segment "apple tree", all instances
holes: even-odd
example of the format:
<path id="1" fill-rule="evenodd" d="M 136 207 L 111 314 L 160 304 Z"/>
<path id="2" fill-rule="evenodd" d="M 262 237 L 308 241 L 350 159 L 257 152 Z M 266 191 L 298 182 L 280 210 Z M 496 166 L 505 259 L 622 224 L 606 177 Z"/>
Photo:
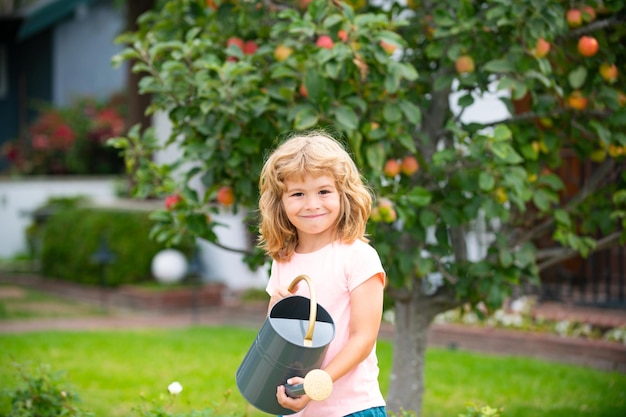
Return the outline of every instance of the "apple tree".
<path id="1" fill-rule="evenodd" d="M 137 31 L 119 37 L 128 46 L 113 61 L 136 60 L 134 70 L 141 75 L 140 90 L 153 96 L 149 112 L 166 112 L 173 128 L 166 143 L 159 142 L 151 131 L 132 130 L 112 143 L 123 150 L 139 196 L 168 196 L 167 207 L 154 213 L 154 237 L 168 242 L 197 236 L 226 247 L 228 242 L 218 242 L 213 214 L 226 204 L 233 210 L 248 210 L 250 224 L 254 226 L 258 176 L 266 154 L 288 132 L 320 128 L 330 131 L 346 143 L 376 196 L 368 231 L 389 275 L 388 298 L 394 302 L 396 325 L 391 383 L 387 399 L 390 410 L 420 410 L 424 389 L 424 359 L 428 329 L 437 314 L 464 303 L 496 308 L 521 284 L 539 281 L 541 270 L 576 254 L 587 256 L 592 252 L 625 242 L 626 188 L 626 104 L 624 71 L 626 36 L 624 1 L 496 0 L 384 1 L 174 0 L 157 2 L 157 7 L 140 18 Z M 581 188 L 572 193 L 558 174 L 566 155 L 593 165 L 593 173 Z M 151 156 L 166 145 L 178 147 L 182 156 L 173 163 L 155 163 Z M 480 109 L 481 118 L 469 118 L 481 96 L 498 98 Z M 253 247 L 248 258 L 252 267 L 266 261 Z"/>

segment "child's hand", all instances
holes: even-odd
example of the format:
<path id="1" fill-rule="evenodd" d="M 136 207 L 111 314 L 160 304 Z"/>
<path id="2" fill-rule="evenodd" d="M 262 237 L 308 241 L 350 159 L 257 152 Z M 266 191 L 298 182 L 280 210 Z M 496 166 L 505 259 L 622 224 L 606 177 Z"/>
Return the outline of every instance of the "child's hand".
<path id="1" fill-rule="evenodd" d="M 301 396 L 297 398 L 291 398 L 287 396 L 284 385 L 277 386 L 277 400 L 280 405 L 285 408 L 298 412 L 302 410 L 311 400 L 306 394 Z M 304 382 L 304 378 L 298 377 L 293 377 L 286 382 L 291 385 L 295 385 L 300 384 Z"/>

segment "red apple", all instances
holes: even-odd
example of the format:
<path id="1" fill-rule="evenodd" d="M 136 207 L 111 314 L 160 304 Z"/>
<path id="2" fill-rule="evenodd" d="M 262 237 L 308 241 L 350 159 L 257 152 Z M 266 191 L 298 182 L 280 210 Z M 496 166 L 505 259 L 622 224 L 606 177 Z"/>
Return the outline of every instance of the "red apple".
<path id="1" fill-rule="evenodd" d="M 244 43 L 243 39 L 236 37 L 230 37 L 227 41 L 226 45 L 227 47 L 234 44 L 235 45 L 241 49 L 243 52 L 244 47 Z"/>
<path id="2" fill-rule="evenodd" d="M 316 46 L 320 47 L 321 48 L 329 49 L 333 48 L 334 44 L 333 40 L 327 35 L 320 35 L 316 42 Z"/>
<path id="3" fill-rule="evenodd" d="M 568 96 L 567 101 L 567 105 L 572 108 L 578 110 L 584 110 L 587 106 L 588 100 L 579 90 L 575 90 Z"/>
<path id="4" fill-rule="evenodd" d="M 583 36 L 579 39 L 578 46 L 578 50 L 580 54 L 586 57 L 590 57 L 596 54 L 598 50 L 599 46 L 597 41 L 594 37 L 588 36 Z"/>
<path id="5" fill-rule="evenodd" d="M 274 52 L 274 56 L 277 61 L 281 62 L 288 58 L 292 53 L 293 51 L 292 49 L 282 44 L 277 46 Z"/>
<path id="6" fill-rule="evenodd" d="M 545 39 L 540 37 L 538 40 L 534 50 L 534 55 L 538 58 L 542 58 L 548 55 L 549 52 L 551 47 L 550 43 L 545 40 Z"/>
<path id="7" fill-rule="evenodd" d="M 583 17 L 582 12 L 578 9 L 571 9 L 566 12 L 566 20 L 569 26 L 573 28 L 581 26 L 583 21 Z"/>
<path id="8" fill-rule="evenodd" d="M 461 55 L 456 59 L 455 64 L 456 71 L 461 74 L 474 72 L 475 68 L 474 60 L 471 56 L 467 55 Z"/>
<path id="9" fill-rule="evenodd" d="M 245 54 L 249 55 L 254 54 L 258 50 L 258 46 L 256 42 L 252 40 L 245 42 L 242 49 L 244 53 Z"/>
<path id="10" fill-rule="evenodd" d="M 419 164 L 417 160 L 414 156 L 410 155 L 403 157 L 403 159 L 401 165 L 401 172 L 407 176 L 410 176 L 416 172 L 417 172 L 419 168 Z"/>
<path id="11" fill-rule="evenodd" d="M 309 97 L 308 90 L 307 90 L 305 85 L 303 84 L 301 84 L 300 89 L 299 88 L 300 94 L 304 97 Z"/>
<path id="12" fill-rule="evenodd" d="M 383 172 L 384 172 L 385 176 L 390 177 L 388 178 L 393 178 L 400 173 L 401 169 L 401 166 L 396 159 L 389 159 L 385 164 Z"/>
<path id="13" fill-rule="evenodd" d="M 602 65 L 601 63 L 599 70 L 600 74 L 604 80 L 610 83 L 613 83 L 617 81 L 618 71 L 618 70 L 615 64 L 613 64 L 603 63 Z"/>
<path id="14" fill-rule="evenodd" d="M 586 5 L 582 7 L 582 16 L 584 21 L 589 22 L 590 22 L 594 21 L 596 17 L 596 13 L 593 7 L 589 6 L 590 5 Z"/>
<path id="15" fill-rule="evenodd" d="M 311 2 L 313 0 L 298 0 L 297 5 L 298 3 L 298 7 L 302 10 L 306 10 Z"/>
<path id="16" fill-rule="evenodd" d="M 223 186 L 218 190 L 217 197 L 217 201 L 221 204 L 225 206 L 229 206 L 233 204 L 235 200 L 234 193 L 231 187 L 229 186 Z"/>
<path id="17" fill-rule="evenodd" d="M 166 197 L 164 202 L 166 210 L 171 210 L 183 200 L 179 194 L 174 194 Z"/>
<path id="18" fill-rule="evenodd" d="M 338 31 L 338 37 L 342 42 L 346 42 L 348 38 L 348 34 L 346 30 L 341 29 L 341 30 Z"/>
<path id="19" fill-rule="evenodd" d="M 380 42 L 380 46 L 385 50 L 387 54 L 391 55 L 397 48 L 397 46 L 393 44 L 391 44 L 381 40 Z"/>

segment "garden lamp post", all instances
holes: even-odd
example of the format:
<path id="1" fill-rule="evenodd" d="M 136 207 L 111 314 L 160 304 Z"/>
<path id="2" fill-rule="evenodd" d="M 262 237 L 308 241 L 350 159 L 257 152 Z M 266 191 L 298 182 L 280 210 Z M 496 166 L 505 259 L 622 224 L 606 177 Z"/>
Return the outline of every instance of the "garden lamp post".
<path id="1" fill-rule="evenodd" d="M 188 272 L 192 285 L 191 289 L 193 298 L 192 305 L 192 319 L 194 323 L 197 323 L 199 319 L 199 312 L 202 287 L 202 273 L 204 269 L 199 248 L 196 247 L 193 254 L 188 267 Z"/>
<path id="2" fill-rule="evenodd" d="M 105 307 L 106 295 L 106 288 L 108 285 L 106 273 L 107 266 L 111 264 L 115 259 L 115 254 L 111 250 L 106 239 L 101 236 L 98 248 L 91 256 L 91 261 L 99 266 L 99 285 L 101 289 L 101 299 L 102 307 Z"/>

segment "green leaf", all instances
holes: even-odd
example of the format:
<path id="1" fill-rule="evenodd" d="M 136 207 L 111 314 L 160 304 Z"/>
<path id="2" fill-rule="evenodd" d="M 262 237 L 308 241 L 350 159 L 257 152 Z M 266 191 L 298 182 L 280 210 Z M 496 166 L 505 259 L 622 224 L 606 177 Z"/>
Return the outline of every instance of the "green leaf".
<path id="1" fill-rule="evenodd" d="M 493 137 L 495 141 L 504 141 L 508 140 L 512 138 L 512 133 L 510 129 L 505 125 L 501 124 L 496 126 L 493 133 Z"/>
<path id="2" fill-rule="evenodd" d="M 402 111 L 399 105 L 394 102 L 389 102 L 391 103 L 386 103 L 383 109 L 383 115 L 384 119 L 388 122 L 393 123 L 400 121 L 402 117 Z"/>
<path id="3" fill-rule="evenodd" d="M 474 102 L 474 99 L 471 93 L 467 93 L 459 98 L 457 104 L 458 102 L 459 107 L 463 107 L 462 108 L 471 106 Z"/>
<path id="4" fill-rule="evenodd" d="M 546 185 L 550 187 L 550 188 L 555 191 L 559 191 L 564 188 L 564 184 L 560 177 L 554 174 L 550 174 L 546 175 L 542 175 L 538 180 L 538 184 L 542 185 Z"/>
<path id="5" fill-rule="evenodd" d="M 495 179 L 494 177 L 490 172 L 486 171 L 481 171 L 480 175 L 479 176 L 479 187 L 484 191 L 491 191 L 493 188 L 495 184 Z"/>
<path id="6" fill-rule="evenodd" d="M 381 170 L 384 163 L 385 154 L 384 149 L 382 144 L 379 143 L 375 144 L 371 144 L 366 146 L 365 153 L 367 162 L 370 167 L 378 171 Z"/>
<path id="7" fill-rule="evenodd" d="M 432 199 L 432 195 L 429 191 L 424 188 L 420 187 L 414 187 L 410 192 L 403 196 L 409 203 L 419 207 L 423 207 L 429 204 Z"/>
<path id="8" fill-rule="evenodd" d="M 304 130 L 309 129 L 313 127 L 318 124 L 319 120 L 318 114 L 312 109 L 308 107 L 306 107 L 299 110 L 296 114 L 294 120 L 294 128 L 297 130 Z"/>
<path id="9" fill-rule="evenodd" d="M 484 65 L 484 70 L 489 72 L 498 73 L 515 72 L 515 65 L 507 60 L 503 59 L 495 59 L 497 60 L 492 60 L 488 62 Z"/>
<path id="10" fill-rule="evenodd" d="M 335 117 L 339 125 L 345 130 L 357 130 L 359 123 L 358 116 L 351 107 L 341 105 L 335 109 Z"/>
<path id="11" fill-rule="evenodd" d="M 433 88 L 436 91 L 441 91 L 450 88 L 452 83 L 455 78 L 454 74 L 447 74 L 437 78 L 434 83 Z"/>
<path id="12" fill-rule="evenodd" d="M 568 81 L 570 85 L 573 89 L 578 89 L 582 87 L 585 82 L 587 75 L 587 70 L 584 66 L 580 66 L 568 73 Z"/>
<path id="13" fill-rule="evenodd" d="M 415 144 L 413 140 L 413 137 L 408 134 L 404 133 L 399 135 L 398 135 L 397 139 L 402 145 L 412 153 L 416 153 L 417 151 Z M 384 130 L 380 129 L 381 130 L 384 132 Z"/>
<path id="14" fill-rule="evenodd" d="M 421 110 L 418 106 L 411 102 L 407 100 L 399 100 L 398 104 L 407 120 L 412 123 L 418 125 L 421 123 L 421 116 L 422 118 Z"/>
<path id="15" fill-rule="evenodd" d="M 454 26 L 458 22 L 452 18 L 448 9 L 442 8 L 436 8 L 434 15 L 434 21 L 437 26 L 446 27 L 450 26 Z"/>
<path id="16" fill-rule="evenodd" d="M 515 164 L 523 162 L 523 158 L 519 155 L 509 143 L 505 142 L 493 142 L 491 149 L 492 153 L 499 159 L 507 163 L 511 164 Z"/>
<path id="17" fill-rule="evenodd" d="M 554 213 L 554 217 L 558 224 L 559 224 L 566 227 L 571 227 L 571 220 L 568 212 L 562 209 L 556 209 Z"/>
<path id="18" fill-rule="evenodd" d="M 401 77 L 407 80 L 412 81 L 416 80 L 418 77 L 418 73 L 417 71 L 412 65 L 404 63 L 398 63 L 397 66 L 398 72 Z"/>
<path id="19" fill-rule="evenodd" d="M 499 261 L 502 266 L 507 267 L 511 266 L 513 263 L 513 256 L 510 251 L 506 248 L 501 248 L 499 252 Z"/>
<path id="20" fill-rule="evenodd" d="M 428 228 L 435 225 L 437 221 L 437 214 L 433 211 L 429 209 L 425 208 L 425 209 L 420 210 L 419 217 L 420 223 L 424 228 Z"/>
<path id="21" fill-rule="evenodd" d="M 532 200 L 536 207 L 544 212 L 550 211 L 551 203 L 558 203 L 558 198 L 556 193 L 550 191 L 545 189 L 538 189 L 533 195 Z"/>

